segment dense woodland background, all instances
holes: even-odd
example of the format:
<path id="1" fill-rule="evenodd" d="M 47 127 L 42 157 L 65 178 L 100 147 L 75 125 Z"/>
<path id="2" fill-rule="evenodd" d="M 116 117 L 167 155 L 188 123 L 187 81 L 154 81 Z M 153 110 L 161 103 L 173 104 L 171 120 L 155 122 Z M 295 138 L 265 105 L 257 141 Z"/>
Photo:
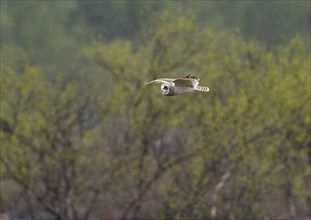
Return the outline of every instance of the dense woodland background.
<path id="1" fill-rule="evenodd" d="M 1 1 L 1 110 L 0 121 L 1 143 L 1 216 L 13 219 L 56 219 L 60 220 L 119 219 L 310 219 L 311 186 L 310 113 L 310 1 L 181 1 Z M 201 84 L 211 87 L 209 93 L 194 93 L 171 97 L 162 96 L 158 86 L 145 87 L 143 83 L 158 77 L 181 77 L 191 73 L 201 78 Z"/>

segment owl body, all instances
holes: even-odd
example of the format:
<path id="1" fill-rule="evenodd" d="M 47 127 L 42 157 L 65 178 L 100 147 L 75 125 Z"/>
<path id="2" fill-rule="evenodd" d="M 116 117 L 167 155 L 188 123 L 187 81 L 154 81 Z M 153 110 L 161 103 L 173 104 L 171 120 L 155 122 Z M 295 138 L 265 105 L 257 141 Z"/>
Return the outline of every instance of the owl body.
<path id="1" fill-rule="evenodd" d="M 209 88 L 206 86 L 198 86 L 199 82 L 200 79 L 194 76 L 189 75 L 183 78 L 174 79 L 168 78 L 161 78 L 151 81 L 145 84 L 158 83 L 162 84 L 161 85 L 161 92 L 163 95 L 170 96 L 174 96 L 179 94 L 192 92 L 197 91 L 208 92 Z"/>

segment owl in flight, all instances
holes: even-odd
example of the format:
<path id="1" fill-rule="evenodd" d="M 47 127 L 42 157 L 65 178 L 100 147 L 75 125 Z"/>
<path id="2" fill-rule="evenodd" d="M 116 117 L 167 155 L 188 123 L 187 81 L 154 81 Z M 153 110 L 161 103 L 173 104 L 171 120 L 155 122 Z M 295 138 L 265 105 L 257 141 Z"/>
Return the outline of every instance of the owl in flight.
<path id="1" fill-rule="evenodd" d="M 146 85 L 153 83 L 161 84 L 161 91 L 163 95 L 170 96 L 178 95 L 178 94 L 196 91 L 208 92 L 209 88 L 206 86 L 199 86 L 199 81 L 200 79 L 194 76 L 188 75 L 187 77 L 174 79 L 168 78 L 160 78 L 146 83 Z"/>

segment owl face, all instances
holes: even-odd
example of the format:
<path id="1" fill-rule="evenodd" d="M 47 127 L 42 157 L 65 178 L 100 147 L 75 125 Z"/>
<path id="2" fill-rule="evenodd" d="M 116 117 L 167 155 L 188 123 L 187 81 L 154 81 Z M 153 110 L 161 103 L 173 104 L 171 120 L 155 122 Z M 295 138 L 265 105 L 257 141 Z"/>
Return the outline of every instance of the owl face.
<path id="1" fill-rule="evenodd" d="M 167 96 L 171 96 L 175 95 L 174 87 L 175 86 L 170 83 L 163 83 L 161 86 L 161 90 L 162 94 Z"/>

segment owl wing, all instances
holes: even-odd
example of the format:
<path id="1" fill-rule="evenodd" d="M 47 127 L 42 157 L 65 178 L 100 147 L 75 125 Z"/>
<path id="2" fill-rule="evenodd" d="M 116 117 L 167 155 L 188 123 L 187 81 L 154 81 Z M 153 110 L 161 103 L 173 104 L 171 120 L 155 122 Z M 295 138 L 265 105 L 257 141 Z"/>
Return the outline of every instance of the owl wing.
<path id="1" fill-rule="evenodd" d="M 205 86 L 198 86 L 198 85 L 193 89 L 197 91 L 208 92 L 209 91 L 209 87 Z"/>
<path id="2" fill-rule="evenodd" d="M 175 84 L 175 86 L 180 86 L 191 87 L 195 90 L 198 91 L 207 92 L 209 91 L 209 87 L 205 86 L 201 86 L 197 85 L 199 84 L 199 79 L 196 77 L 192 77 L 194 78 L 183 78 L 177 79 L 173 81 Z"/>
<path id="3" fill-rule="evenodd" d="M 175 86 L 186 87 L 193 87 L 191 88 L 195 87 L 195 85 L 193 81 L 194 80 L 192 80 L 188 78 L 181 78 L 177 79 L 173 81 L 175 84 Z"/>
<path id="4" fill-rule="evenodd" d="M 146 85 L 154 83 L 159 84 L 167 83 L 175 81 L 173 80 L 175 79 L 167 78 L 158 78 L 160 79 L 153 80 L 149 82 L 145 83 Z"/>

